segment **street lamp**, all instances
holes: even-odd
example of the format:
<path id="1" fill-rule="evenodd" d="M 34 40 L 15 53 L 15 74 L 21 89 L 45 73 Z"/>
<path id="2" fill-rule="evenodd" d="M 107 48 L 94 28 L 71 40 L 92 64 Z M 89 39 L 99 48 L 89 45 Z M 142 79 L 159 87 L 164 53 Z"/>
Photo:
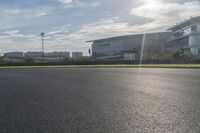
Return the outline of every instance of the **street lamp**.
<path id="1" fill-rule="evenodd" d="M 43 63 L 44 61 L 44 56 L 45 58 L 44 53 L 44 37 L 45 33 L 41 32 L 43 33 L 40 34 L 42 38 L 42 53 Z"/>

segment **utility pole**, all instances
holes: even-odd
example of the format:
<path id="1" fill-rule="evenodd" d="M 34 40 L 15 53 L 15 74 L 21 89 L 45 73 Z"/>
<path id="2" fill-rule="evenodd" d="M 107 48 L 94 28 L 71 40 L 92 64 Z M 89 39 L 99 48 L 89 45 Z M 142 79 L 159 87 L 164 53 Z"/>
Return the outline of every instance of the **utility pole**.
<path id="1" fill-rule="evenodd" d="M 42 53 L 43 63 L 45 59 L 43 58 L 45 58 L 44 47 L 44 37 L 45 33 L 43 32 L 40 34 L 42 38 Z"/>

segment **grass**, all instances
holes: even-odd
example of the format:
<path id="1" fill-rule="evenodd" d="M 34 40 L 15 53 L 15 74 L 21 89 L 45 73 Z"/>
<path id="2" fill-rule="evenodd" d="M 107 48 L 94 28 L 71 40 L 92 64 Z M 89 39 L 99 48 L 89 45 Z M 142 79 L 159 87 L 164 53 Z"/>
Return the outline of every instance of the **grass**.
<path id="1" fill-rule="evenodd" d="M 200 64 L 150 64 L 134 65 L 121 64 L 119 65 L 66 65 L 50 66 L 4 66 L 0 67 L 0 69 L 23 69 L 32 68 L 30 69 L 35 68 L 187 68 L 196 69 L 200 69 Z"/>

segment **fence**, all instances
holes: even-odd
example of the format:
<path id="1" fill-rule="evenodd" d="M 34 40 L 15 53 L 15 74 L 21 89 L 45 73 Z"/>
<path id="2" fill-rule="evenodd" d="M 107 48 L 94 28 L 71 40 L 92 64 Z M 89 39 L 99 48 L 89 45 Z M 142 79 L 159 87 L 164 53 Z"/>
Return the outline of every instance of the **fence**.
<path id="1" fill-rule="evenodd" d="M 106 60 L 102 61 L 74 61 L 58 62 L 47 62 L 41 63 L 43 62 L 37 63 L 8 63 L 10 62 L 4 63 L 0 63 L 0 66 L 41 66 L 58 65 L 98 65 L 103 64 L 107 65 L 112 64 L 140 64 L 140 60 Z M 175 63 L 171 60 L 144 60 L 143 59 L 142 64 L 170 64 Z M 200 64 L 200 60 L 192 60 L 194 61 L 187 62 L 187 64 Z M 186 62 L 181 62 L 184 63 Z"/>

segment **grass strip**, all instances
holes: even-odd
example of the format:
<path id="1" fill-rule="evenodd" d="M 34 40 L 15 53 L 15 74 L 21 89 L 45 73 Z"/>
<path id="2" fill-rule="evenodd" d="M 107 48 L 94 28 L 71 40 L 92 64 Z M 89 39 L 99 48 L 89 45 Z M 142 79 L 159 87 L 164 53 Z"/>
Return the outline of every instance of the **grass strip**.
<path id="1" fill-rule="evenodd" d="M 4 66 L 0 67 L 0 69 L 26 69 L 43 68 L 186 68 L 190 69 L 188 68 L 195 69 L 200 69 L 200 64 L 150 64 L 134 65 L 121 64 L 117 65 L 65 65 L 49 66 Z"/>

